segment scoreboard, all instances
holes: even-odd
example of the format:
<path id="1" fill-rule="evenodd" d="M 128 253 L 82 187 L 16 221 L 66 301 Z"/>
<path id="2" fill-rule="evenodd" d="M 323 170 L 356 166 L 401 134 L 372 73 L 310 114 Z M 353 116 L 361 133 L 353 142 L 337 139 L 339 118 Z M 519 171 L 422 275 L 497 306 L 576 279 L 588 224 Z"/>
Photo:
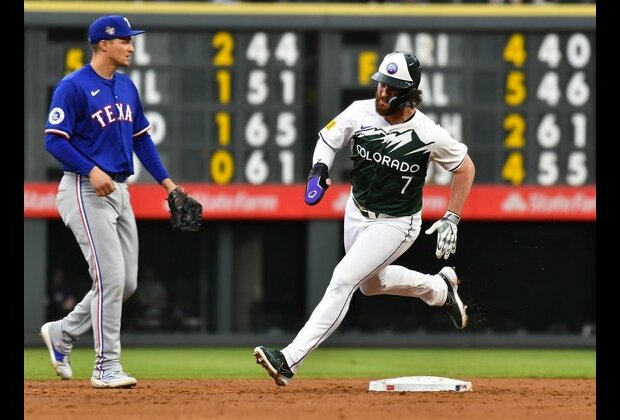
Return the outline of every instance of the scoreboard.
<path id="1" fill-rule="evenodd" d="M 176 179 L 225 185 L 233 183 L 248 183 L 254 185 L 269 183 L 291 184 L 299 180 L 299 160 L 302 155 L 302 135 L 304 128 L 302 111 L 304 79 L 304 35 L 296 32 L 232 32 L 228 30 L 206 31 L 174 31 L 153 29 L 133 38 L 135 49 L 130 67 L 121 70 L 131 77 L 140 92 L 146 115 L 152 125 L 151 136 Z M 51 32 L 47 56 L 51 71 L 57 79 L 87 63 L 90 55 L 89 46 L 84 43 L 83 30 L 72 30 L 56 35 Z M 136 176 L 132 177 L 134 182 L 143 177 L 150 181 L 135 157 Z M 54 85 L 47 85 L 50 95 Z"/>
<path id="2" fill-rule="evenodd" d="M 135 38 L 136 50 L 136 65 L 128 71 L 142 92 L 148 119 L 153 123 L 153 137 L 170 160 L 174 161 L 182 180 L 219 184 L 244 183 L 255 185 L 270 183 L 290 184 L 299 180 L 297 159 L 302 155 L 303 118 L 302 114 L 303 62 L 303 35 L 292 32 L 267 32 L 263 31 L 236 33 L 225 30 L 209 32 L 171 32 L 154 30 Z M 177 145 L 169 148 L 162 144 L 172 138 Z"/>
<path id="3" fill-rule="evenodd" d="M 393 50 L 414 51 L 422 64 L 423 69 L 420 87 L 423 93 L 422 110 L 467 145 L 477 168 L 476 183 L 520 185 L 524 184 L 581 186 L 595 183 L 595 33 L 586 31 L 499 31 L 480 33 L 439 31 L 404 31 L 380 33 L 375 38 L 360 46 L 355 39 L 345 43 L 341 66 L 348 70 L 340 80 L 346 99 L 362 95 L 360 89 L 372 92 L 374 84 L 370 77 L 384 53 Z M 429 177 L 431 182 L 443 185 L 450 183 L 450 174 L 435 166 Z"/>
<path id="4" fill-rule="evenodd" d="M 524 6 L 379 4 L 163 4 L 125 4 L 116 12 L 129 17 L 133 27 L 147 31 L 133 38 L 136 50 L 127 72 L 140 90 L 146 114 L 152 125 L 151 135 L 167 168 L 179 182 L 223 186 L 297 185 L 305 181 L 318 131 L 354 100 L 373 98 L 376 84 L 370 79 L 384 55 L 393 50 L 411 50 L 419 59 L 423 69 L 420 87 L 423 101 L 419 108 L 466 145 L 477 169 L 475 183 L 481 186 L 592 188 L 596 182 L 596 50 L 595 5 Z M 55 19 L 49 19 L 51 5 L 25 1 L 25 40 L 41 53 L 25 55 L 26 81 L 32 76 L 32 110 L 26 114 L 38 116 L 30 125 L 41 126 L 53 86 L 62 76 L 90 61 L 90 48 L 86 42 L 86 27 L 96 16 L 112 13 L 104 1 L 97 7 L 67 3 Z M 332 175 L 336 183 L 347 183 L 350 164 L 347 149 L 338 154 Z M 428 185 L 448 186 L 452 175 L 434 165 L 428 174 Z M 130 180 L 134 183 L 153 181 L 135 158 L 136 173 Z M 46 181 L 34 166 L 26 169 L 26 179 Z M 26 127 L 26 142 L 40 142 L 41 133 Z M 37 77 L 45 81 L 46 98 L 36 94 Z M 30 159 L 47 159 L 49 168 L 57 167 L 56 162 L 34 152 Z"/>

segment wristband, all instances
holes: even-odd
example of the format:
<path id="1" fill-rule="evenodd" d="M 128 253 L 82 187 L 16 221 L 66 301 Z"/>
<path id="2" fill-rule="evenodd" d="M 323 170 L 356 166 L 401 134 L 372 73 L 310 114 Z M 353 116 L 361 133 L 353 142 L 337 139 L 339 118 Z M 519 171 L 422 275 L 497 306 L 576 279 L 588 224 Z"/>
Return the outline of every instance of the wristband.
<path id="1" fill-rule="evenodd" d="M 443 217 L 443 219 L 446 219 L 456 225 L 459 223 L 461 218 L 460 217 L 458 214 L 448 210 Z"/>

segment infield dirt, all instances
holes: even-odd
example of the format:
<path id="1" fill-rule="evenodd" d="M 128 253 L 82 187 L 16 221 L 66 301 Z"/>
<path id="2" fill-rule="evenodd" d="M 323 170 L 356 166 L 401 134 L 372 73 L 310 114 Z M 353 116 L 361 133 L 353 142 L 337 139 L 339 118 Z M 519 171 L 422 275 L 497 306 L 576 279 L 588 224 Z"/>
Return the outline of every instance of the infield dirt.
<path id="1" fill-rule="evenodd" d="M 404 419 L 528 419 L 596 419 L 596 379 L 518 379 L 458 378 L 472 382 L 474 392 L 368 392 L 369 379 L 295 379 L 288 387 L 277 387 L 270 378 L 247 380 L 140 380 L 134 389 L 93 389 L 87 380 L 24 381 L 24 418 L 30 420 L 55 419 L 149 419 L 321 419 L 376 419 L 381 420 Z"/>

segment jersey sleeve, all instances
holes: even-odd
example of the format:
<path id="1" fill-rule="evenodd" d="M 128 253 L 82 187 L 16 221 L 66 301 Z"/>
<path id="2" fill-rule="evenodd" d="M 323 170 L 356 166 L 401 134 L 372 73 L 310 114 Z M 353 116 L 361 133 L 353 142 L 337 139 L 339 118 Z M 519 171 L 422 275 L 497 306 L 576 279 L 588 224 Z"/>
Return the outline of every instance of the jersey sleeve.
<path id="1" fill-rule="evenodd" d="M 348 144 L 357 126 L 356 116 L 359 112 L 357 103 L 354 102 L 337 116 L 333 119 L 324 127 L 319 131 L 319 138 L 323 140 L 329 147 L 335 150 L 340 150 Z"/>
<path id="2" fill-rule="evenodd" d="M 68 81 L 60 81 L 55 88 L 49 108 L 47 120 L 45 126 L 45 133 L 58 135 L 67 139 L 71 138 L 79 112 L 83 109 L 81 92 L 75 84 Z"/>
<path id="3" fill-rule="evenodd" d="M 468 149 L 466 145 L 454 139 L 447 130 L 436 124 L 433 137 L 435 141 L 431 150 L 430 158 L 439 164 L 443 168 L 449 171 L 453 171 L 459 168 L 463 162 L 467 153 Z"/>

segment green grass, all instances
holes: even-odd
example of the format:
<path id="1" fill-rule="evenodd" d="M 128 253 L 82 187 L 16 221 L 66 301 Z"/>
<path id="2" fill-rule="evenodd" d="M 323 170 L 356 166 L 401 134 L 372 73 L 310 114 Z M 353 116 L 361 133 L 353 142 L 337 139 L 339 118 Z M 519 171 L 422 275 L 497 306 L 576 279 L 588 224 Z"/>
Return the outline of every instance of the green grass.
<path id="1" fill-rule="evenodd" d="M 595 350 L 501 349 L 377 349 L 323 348 L 315 351 L 308 357 L 298 374 L 306 378 L 380 378 L 410 376 L 479 377 L 562 378 L 596 378 L 596 355 Z M 265 378 L 265 372 L 256 364 L 250 348 L 124 348 L 121 356 L 124 369 L 142 379 Z M 48 351 L 43 347 L 24 349 L 24 379 L 50 379 L 57 378 L 50 366 Z M 72 366 L 76 380 L 90 378 L 94 356 L 93 349 L 75 348 L 71 355 Z"/>

